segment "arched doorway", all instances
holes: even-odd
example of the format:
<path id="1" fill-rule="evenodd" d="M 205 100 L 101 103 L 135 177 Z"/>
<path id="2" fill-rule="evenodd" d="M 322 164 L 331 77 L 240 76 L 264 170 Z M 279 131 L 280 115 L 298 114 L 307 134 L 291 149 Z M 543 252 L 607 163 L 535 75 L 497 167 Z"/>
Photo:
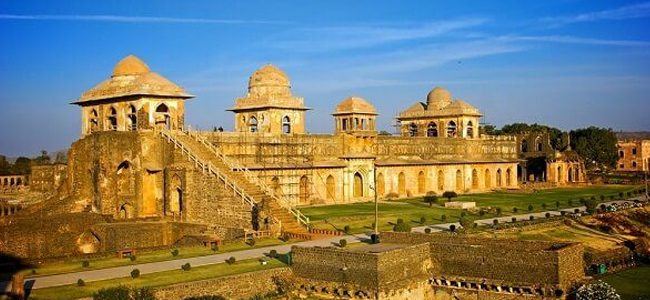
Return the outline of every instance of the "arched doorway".
<path id="1" fill-rule="evenodd" d="M 573 180 L 573 174 L 572 170 L 573 171 L 571 167 L 568 168 L 567 176 L 568 174 L 567 179 L 568 182 L 572 182 Z"/>
<path id="2" fill-rule="evenodd" d="M 444 190 L 444 172 L 441 170 L 439 170 L 437 174 L 437 187 L 439 192 L 443 192 Z"/>
<path id="3" fill-rule="evenodd" d="M 134 194 L 134 184 L 135 180 L 132 169 L 131 165 L 128 161 L 124 161 L 118 166 L 117 173 L 117 188 L 118 194 Z"/>
<path id="4" fill-rule="evenodd" d="M 119 219 L 129 219 L 133 218 L 132 211 L 132 207 L 130 204 L 126 203 L 121 206 L 119 212 Z"/>
<path id="5" fill-rule="evenodd" d="M 304 175 L 300 178 L 299 185 L 299 199 L 300 203 L 308 203 L 308 202 L 310 198 L 310 192 L 309 181 L 308 176 Z"/>
<path id="6" fill-rule="evenodd" d="M 110 107 L 108 114 L 107 121 L 108 128 L 106 129 L 114 131 L 117 130 L 118 123 L 117 118 L 117 111 L 114 107 Z"/>
<path id="7" fill-rule="evenodd" d="M 474 129 L 472 121 L 469 121 L 467 124 L 467 132 L 466 137 L 473 138 L 474 136 Z"/>
<path id="8" fill-rule="evenodd" d="M 510 168 L 509 167 L 506 171 L 506 186 L 511 186 L 511 177 L 512 173 Z"/>
<path id="9" fill-rule="evenodd" d="M 501 169 L 498 169 L 496 173 L 496 185 L 497 187 L 501 187 L 502 185 L 502 173 Z"/>
<path id="10" fill-rule="evenodd" d="M 457 192 L 461 192 L 464 190 L 463 185 L 463 178 L 461 170 L 457 170 L 456 173 L 456 190 Z"/>
<path id="11" fill-rule="evenodd" d="M 406 195 L 406 185 L 405 174 L 402 172 L 400 172 L 398 176 L 398 193 L 401 197 L 402 196 Z"/>
<path id="12" fill-rule="evenodd" d="M 430 122 L 427 128 L 427 136 L 430 137 L 437 137 L 438 135 L 437 124 L 434 122 Z"/>
<path id="13" fill-rule="evenodd" d="M 475 169 L 473 169 L 472 172 L 472 189 L 478 189 L 479 187 L 478 171 Z"/>
<path id="14" fill-rule="evenodd" d="M 331 175 L 329 175 L 326 180 L 327 199 L 333 200 L 336 196 L 336 185 L 334 177 Z"/>
<path id="15" fill-rule="evenodd" d="M 183 208 L 184 208 L 183 201 L 183 197 L 182 182 L 180 176 L 177 174 L 172 177 L 170 192 L 171 192 L 170 206 L 169 210 L 174 217 L 178 216 L 182 216 Z"/>
<path id="16" fill-rule="evenodd" d="M 520 148 L 522 153 L 524 153 L 528 151 L 528 145 L 526 140 L 524 138 L 521 142 Z"/>
<path id="17" fill-rule="evenodd" d="M 158 105 L 155 111 L 155 113 L 154 120 L 157 127 L 161 127 L 166 129 L 170 129 L 171 125 L 168 106 L 163 103 L 163 104 Z"/>
<path id="18" fill-rule="evenodd" d="M 377 193 L 378 197 L 381 197 L 385 195 L 385 184 L 384 175 L 381 173 L 380 172 L 377 176 L 377 184 L 376 182 L 377 189 Z"/>
<path id="19" fill-rule="evenodd" d="M 449 121 L 446 129 L 447 137 L 456 137 L 457 135 L 457 126 L 455 122 L 453 121 Z"/>
<path id="20" fill-rule="evenodd" d="M 558 183 L 562 182 L 562 167 L 560 166 L 558 166 L 557 171 L 557 181 Z"/>
<path id="21" fill-rule="evenodd" d="M 364 188 L 363 183 L 363 179 L 360 173 L 358 173 L 358 172 L 354 174 L 354 180 L 353 193 L 353 197 L 363 197 L 364 195 L 363 190 Z"/>
<path id="22" fill-rule="evenodd" d="M 98 114 L 97 110 L 93 109 L 92 109 L 89 116 L 90 124 L 90 128 L 89 126 L 90 132 L 98 131 L 97 130 L 99 129 L 99 125 Z"/>
<path id="23" fill-rule="evenodd" d="M 490 189 L 491 187 L 491 182 L 492 184 L 491 177 L 491 173 L 489 169 L 486 169 L 485 172 L 484 177 L 485 183 L 485 187 L 486 189 Z"/>
<path id="24" fill-rule="evenodd" d="M 128 130 L 132 131 L 136 131 L 137 129 L 137 117 L 136 110 L 135 106 L 131 105 L 129 107 L 129 111 L 127 115 L 127 120 L 128 122 L 127 127 L 128 125 Z"/>
<path id="25" fill-rule="evenodd" d="M 426 191 L 426 176 L 424 172 L 425 171 L 420 171 L 418 175 L 418 193 L 420 194 L 424 194 Z"/>

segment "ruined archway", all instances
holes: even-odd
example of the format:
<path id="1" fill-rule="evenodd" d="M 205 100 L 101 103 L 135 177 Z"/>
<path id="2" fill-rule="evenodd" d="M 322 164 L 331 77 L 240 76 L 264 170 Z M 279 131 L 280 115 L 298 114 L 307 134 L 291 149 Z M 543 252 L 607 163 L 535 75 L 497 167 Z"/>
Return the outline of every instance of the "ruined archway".
<path id="1" fill-rule="evenodd" d="M 77 248 L 79 252 L 83 254 L 87 254 L 96 253 L 100 251 L 100 239 L 91 231 L 86 231 L 79 236 L 77 240 Z"/>
<path id="2" fill-rule="evenodd" d="M 120 208 L 118 212 L 119 219 L 130 219 L 134 217 L 133 214 L 132 204 L 124 203 Z"/>

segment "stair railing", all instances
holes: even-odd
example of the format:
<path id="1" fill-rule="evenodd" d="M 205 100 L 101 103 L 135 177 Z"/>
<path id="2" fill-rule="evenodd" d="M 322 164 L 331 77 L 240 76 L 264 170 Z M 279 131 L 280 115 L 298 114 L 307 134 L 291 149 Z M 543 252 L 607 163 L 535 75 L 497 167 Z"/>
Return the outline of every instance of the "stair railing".
<path id="1" fill-rule="evenodd" d="M 223 181 L 228 186 L 232 188 L 235 195 L 241 196 L 242 200 L 249 204 L 252 207 L 256 205 L 257 201 L 251 197 L 241 188 L 234 182 L 231 180 L 209 162 L 205 162 L 202 160 L 181 142 L 181 141 L 174 137 L 172 133 L 167 130 L 163 129 L 154 129 L 154 131 L 159 133 L 170 142 L 174 144 L 176 148 L 178 148 L 184 154 L 198 167 L 205 173 L 206 172 L 213 174 L 218 178 Z"/>
<path id="2" fill-rule="evenodd" d="M 264 192 L 276 201 L 281 206 L 289 211 L 296 219 L 302 225 L 309 227 L 310 222 L 309 218 L 297 209 L 285 195 L 279 195 L 262 180 L 261 180 L 247 168 L 247 167 L 237 160 L 229 158 L 215 146 L 200 135 L 193 131 L 188 129 L 184 129 L 183 132 L 208 148 L 221 160 L 224 162 L 227 167 L 233 170 L 240 171 L 244 174 L 244 177 L 261 188 L 263 192 Z"/>

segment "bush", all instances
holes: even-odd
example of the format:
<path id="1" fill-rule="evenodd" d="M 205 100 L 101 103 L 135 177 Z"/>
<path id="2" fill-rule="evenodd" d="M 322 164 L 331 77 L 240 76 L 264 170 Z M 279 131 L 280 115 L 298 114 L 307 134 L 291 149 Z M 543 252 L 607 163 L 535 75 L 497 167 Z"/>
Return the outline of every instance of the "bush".
<path id="1" fill-rule="evenodd" d="M 404 220 L 400 218 L 398 218 L 396 223 L 399 224 L 405 223 L 404 222 Z"/>
<path id="2" fill-rule="evenodd" d="M 393 227 L 393 231 L 398 232 L 411 232 L 411 225 L 407 223 L 398 223 Z"/>
<path id="3" fill-rule="evenodd" d="M 590 199 L 594 201 L 596 200 L 596 197 L 594 196 L 593 195 Z"/>
<path id="4" fill-rule="evenodd" d="M 254 247 L 256 243 L 256 240 L 255 239 L 251 239 L 247 241 L 247 243 L 250 247 Z"/>
<path id="5" fill-rule="evenodd" d="M 219 248 L 217 244 L 212 244 L 211 246 L 211 250 L 214 252 L 218 252 L 219 250 Z"/>
<path id="6" fill-rule="evenodd" d="M 601 195 L 600 198 L 601 201 L 604 201 L 606 199 L 605 195 Z"/>
<path id="7" fill-rule="evenodd" d="M 347 244 L 347 240 L 345 239 L 340 239 L 339 244 L 339 246 L 343 248 L 344 246 L 345 248 Z"/>
<path id="8" fill-rule="evenodd" d="M 178 256 L 179 252 L 179 250 L 177 249 L 175 249 L 171 251 L 172 256 L 174 257 Z"/>
<path id="9" fill-rule="evenodd" d="M 586 211 L 589 213 L 594 213 L 596 210 L 597 206 L 597 202 L 594 200 L 586 200 L 584 204 L 586 207 Z"/>
<path id="10" fill-rule="evenodd" d="M 512 217 L 511 221 L 514 223 L 518 220 L 517 219 L 516 217 Z"/>
<path id="11" fill-rule="evenodd" d="M 428 234 L 431 233 L 431 228 L 425 228 L 424 232 Z"/>
<path id="12" fill-rule="evenodd" d="M 631 197 L 632 195 L 632 193 L 631 192 L 627 192 L 627 197 Z"/>
<path id="13" fill-rule="evenodd" d="M 541 205 L 542 209 L 546 210 L 545 209 L 547 208 L 547 204 L 544 203 Z"/>
<path id="14" fill-rule="evenodd" d="M 134 255 L 130 255 L 129 258 L 131 262 L 137 261 L 136 260 L 136 256 Z"/>
<path id="15" fill-rule="evenodd" d="M 556 208 L 559 208 L 561 206 L 560 201 L 556 201 L 555 206 L 556 204 Z"/>
<path id="16" fill-rule="evenodd" d="M 86 260 L 85 260 L 81 262 L 82 266 L 82 267 L 87 268 L 90 266 L 90 262 Z"/>
<path id="17" fill-rule="evenodd" d="M 459 222 L 464 229 L 469 230 L 472 228 L 472 225 L 474 222 L 475 221 L 470 218 L 466 217 L 461 217 L 459 221 Z"/>
<path id="18" fill-rule="evenodd" d="M 478 223 L 474 222 L 472 226 L 475 230 L 478 226 Z"/>
<path id="19" fill-rule="evenodd" d="M 615 198 L 614 194 L 613 196 L 612 194 L 610 197 L 610 200 L 614 200 Z"/>
<path id="20" fill-rule="evenodd" d="M 486 212 L 484 210 L 480 210 L 479 212 L 479 216 L 484 216 Z"/>
<path id="21" fill-rule="evenodd" d="M 129 288 L 125 286 L 120 286 L 108 288 L 103 288 L 93 294 L 93 300 L 131 300 Z"/>
<path id="22" fill-rule="evenodd" d="M 447 216 L 443 214 L 441 217 L 441 221 L 446 221 L 447 217 Z"/>
<path id="23" fill-rule="evenodd" d="M 513 208 L 513 213 L 517 213 L 518 212 L 518 208 L 516 207 Z"/>
<path id="24" fill-rule="evenodd" d="M 351 229 L 349 225 L 345 225 L 343 230 L 345 233 L 349 233 Z M 373 227 L 374 229 L 374 226 Z"/>
<path id="25" fill-rule="evenodd" d="M 140 276 L 140 272 L 139 269 L 133 269 L 130 273 L 131 277 L 134 279 L 139 277 Z"/>
<path id="26" fill-rule="evenodd" d="M 551 216 L 551 214 L 547 212 L 545 215 L 546 218 L 550 218 Z"/>
<path id="27" fill-rule="evenodd" d="M 269 257 L 273 258 L 277 258 L 278 256 L 277 250 L 273 249 L 271 251 L 270 249 L 269 256 Z"/>
<path id="28" fill-rule="evenodd" d="M 227 264 L 232 265 L 236 263 L 236 259 L 235 257 L 231 257 L 227 259 L 226 262 Z"/>
<path id="29" fill-rule="evenodd" d="M 155 294 L 154 293 L 152 289 L 148 287 L 143 287 L 139 289 L 134 288 L 132 292 L 133 294 L 133 300 L 156 300 Z"/>
<path id="30" fill-rule="evenodd" d="M 427 218 L 423 216 L 420 218 L 420 224 L 425 224 L 427 222 Z"/>
<path id="31" fill-rule="evenodd" d="M 37 274 L 37 270 L 36 269 L 32 269 L 31 272 L 31 274 L 36 275 Z"/>
<path id="32" fill-rule="evenodd" d="M 561 216 L 565 216 L 566 215 L 566 211 L 562 211 L 560 212 Z"/>
<path id="33" fill-rule="evenodd" d="M 531 203 L 528 207 L 528 210 L 531 211 L 535 208 L 533 206 Z"/>
<path id="34" fill-rule="evenodd" d="M 591 300 L 595 299 L 602 300 L 620 300 L 620 295 L 618 295 L 615 289 L 608 284 L 602 281 L 598 280 L 597 282 L 584 285 L 577 289 L 576 294 L 576 300 Z"/>
<path id="35" fill-rule="evenodd" d="M 624 193 L 623 192 L 619 192 L 618 195 L 620 199 L 622 199 L 624 195 Z"/>
<path id="36" fill-rule="evenodd" d="M 503 210 L 499 207 L 497 207 L 496 210 L 497 215 L 501 215 L 502 211 Z"/>
<path id="37" fill-rule="evenodd" d="M 574 213 L 577 213 L 575 214 L 580 213 L 580 211 L 577 207 L 575 210 L 574 208 Z"/>
<path id="38" fill-rule="evenodd" d="M 458 196 L 456 192 L 452 191 L 447 191 L 445 192 L 444 192 L 442 196 L 443 196 L 443 197 L 448 199 L 448 201 L 451 201 L 452 198 L 456 198 Z"/>
<path id="39" fill-rule="evenodd" d="M 280 238 L 281 241 L 286 242 L 290 241 L 290 236 L 287 234 L 283 234 Z"/>
<path id="40" fill-rule="evenodd" d="M 452 223 L 449 227 L 449 229 L 452 233 L 453 232 L 456 230 L 456 226 L 453 224 Z"/>
<path id="41" fill-rule="evenodd" d="M 530 217 L 529 215 L 529 220 L 534 220 L 535 218 L 535 217 L 531 215 Z"/>
<path id="42" fill-rule="evenodd" d="M 438 203 L 438 198 L 435 192 L 428 192 L 424 197 L 424 202 L 429 204 L 430 207 L 434 204 Z"/>
<path id="43" fill-rule="evenodd" d="M 84 280 L 80 279 L 78 279 L 77 284 L 77 286 L 85 286 L 85 284 Z"/>
<path id="44" fill-rule="evenodd" d="M 498 219 L 494 219 L 493 222 L 494 225 L 496 225 L 500 222 L 499 221 Z"/>
<path id="45" fill-rule="evenodd" d="M 569 199 L 568 201 L 568 205 L 571 206 L 573 205 L 573 200 Z"/>
<path id="46" fill-rule="evenodd" d="M 460 215 L 461 218 L 465 217 L 467 214 L 465 211 L 462 211 Z"/>
<path id="47" fill-rule="evenodd" d="M 188 271 L 192 268 L 191 267 L 190 263 L 186 263 L 182 265 L 181 268 L 184 271 Z"/>

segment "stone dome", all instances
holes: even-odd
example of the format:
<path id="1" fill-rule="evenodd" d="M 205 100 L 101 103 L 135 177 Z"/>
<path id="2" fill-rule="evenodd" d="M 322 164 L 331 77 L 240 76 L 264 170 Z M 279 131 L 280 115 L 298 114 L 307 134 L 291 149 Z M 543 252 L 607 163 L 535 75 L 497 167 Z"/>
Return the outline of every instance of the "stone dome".
<path id="1" fill-rule="evenodd" d="M 115 67 L 113 71 L 112 77 L 119 76 L 132 75 L 149 73 L 150 71 L 149 67 L 141 60 L 137 57 L 133 55 L 129 55 L 122 59 Z"/>
<path id="2" fill-rule="evenodd" d="M 427 106 L 428 110 L 438 110 L 450 104 L 452 100 L 450 92 L 443 87 L 436 87 L 431 90 L 427 96 Z"/>
<path id="3" fill-rule="evenodd" d="M 271 64 L 267 64 L 254 72 L 249 79 L 249 88 L 261 86 L 273 86 L 290 87 L 289 77 L 281 70 L 275 66 Z"/>
<path id="4" fill-rule="evenodd" d="M 334 114 L 356 113 L 373 114 L 377 114 L 374 106 L 364 99 L 359 97 L 348 97 L 337 105 Z"/>

